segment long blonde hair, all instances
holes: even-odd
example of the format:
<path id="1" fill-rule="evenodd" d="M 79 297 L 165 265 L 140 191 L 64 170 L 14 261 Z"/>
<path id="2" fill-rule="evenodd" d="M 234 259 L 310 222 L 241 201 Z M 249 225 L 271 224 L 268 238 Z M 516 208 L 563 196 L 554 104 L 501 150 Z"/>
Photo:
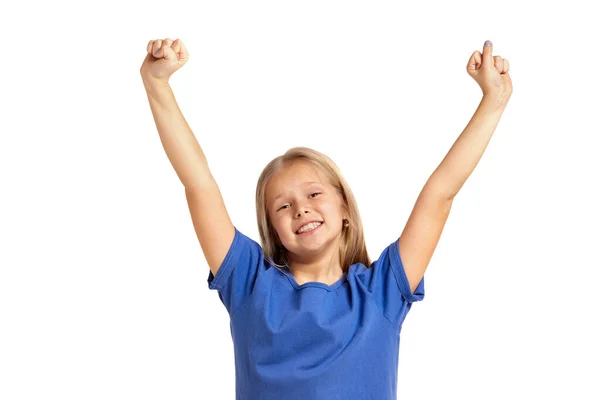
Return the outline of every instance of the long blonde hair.
<path id="1" fill-rule="evenodd" d="M 344 209 L 349 217 L 348 226 L 343 226 L 342 237 L 339 253 L 342 268 L 345 273 L 350 266 L 356 263 L 361 263 L 368 267 L 371 263 L 366 247 L 362 223 L 355 198 L 350 188 L 336 164 L 327 156 L 315 150 L 305 147 L 295 147 L 290 149 L 284 154 L 273 159 L 263 170 L 257 182 L 256 197 L 257 220 L 260 238 L 265 258 L 273 264 L 280 267 L 286 263 L 286 250 L 280 241 L 278 236 L 271 223 L 267 207 L 266 196 L 266 188 L 272 176 L 285 165 L 296 160 L 302 160 L 310 162 L 327 178 L 329 182 L 338 192 L 342 196 Z"/>

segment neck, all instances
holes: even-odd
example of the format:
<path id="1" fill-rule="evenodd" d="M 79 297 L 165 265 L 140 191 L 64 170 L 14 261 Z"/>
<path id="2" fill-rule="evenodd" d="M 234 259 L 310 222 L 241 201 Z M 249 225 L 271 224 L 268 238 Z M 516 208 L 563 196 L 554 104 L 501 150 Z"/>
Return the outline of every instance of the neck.
<path id="1" fill-rule="evenodd" d="M 321 282 L 327 284 L 331 284 L 340 279 L 343 274 L 343 270 L 341 264 L 338 247 L 336 247 L 327 252 L 325 251 L 316 257 L 310 258 L 305 257 L 303 258 L 294 257 L 291 253 L 288 265 L 294 277 L 299 284 L 307 282 Z"/>

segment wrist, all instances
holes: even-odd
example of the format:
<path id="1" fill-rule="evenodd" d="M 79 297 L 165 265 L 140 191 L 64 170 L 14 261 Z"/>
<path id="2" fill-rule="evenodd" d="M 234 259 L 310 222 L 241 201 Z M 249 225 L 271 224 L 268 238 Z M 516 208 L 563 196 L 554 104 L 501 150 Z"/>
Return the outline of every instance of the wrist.
<path id="1" fill-rule="evenodd" d="M 169 84 L 168 79 L 159 79 L 151 77 L 142 77 L 144 87 L 148 95 L 153 98 L 162 98 L 170 92 L 172 92 L 171 88 Z"/>
<path id="2" fill-rule="evenodd" d="M 167 79 L 162 79 L 156 78 L 142 74 L 142 79 L 143 83 L 146 88 L 158 88 L 162 87 L 169 86 L 169 82 L 167 77 Z"/>
<path id="3" fill-rule="evenodd" d="M 140 69 L 140 74 L 142 78 L 145 87 L 152 86 L 164 86 L 168 85 L 169 77 L 163 78 L 165 77 L 158 78 L 153 76 L 147 67 L 147 66 L 143 65 Z"/>
<path id="4" fill-rule="evenodd" d="M 497 110 L 500 110 L 505 108 L 508 102 L 510 96 L 505 96 L 498 94 L 484 94 L 481 102 L 490 107 Z"/>

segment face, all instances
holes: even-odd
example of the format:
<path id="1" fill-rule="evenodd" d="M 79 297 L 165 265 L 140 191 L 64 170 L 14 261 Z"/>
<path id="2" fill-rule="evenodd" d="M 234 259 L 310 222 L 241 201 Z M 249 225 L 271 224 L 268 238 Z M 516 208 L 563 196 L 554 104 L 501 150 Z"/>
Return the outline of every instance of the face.
<path id="1" fill-rule="evenodd" d="M 266 188 L 266 197 L 268 213 L 272 224 L 283 245 L 288 251 L 288 257 L 298 258 L 315 256 L 321 252 L 337 250 L 343 223 L 343 219 L 348 217 L 344 210 L 342 197 L 333 186 L 329 184 L 326 180 L 313 165 L 305 161 L 296 161 L 292 164 L 287 164 L 273 175 Z M 314 221 L 322 223 L 317 227 L 304 233 L 297 232 L 305 225 Z"/>

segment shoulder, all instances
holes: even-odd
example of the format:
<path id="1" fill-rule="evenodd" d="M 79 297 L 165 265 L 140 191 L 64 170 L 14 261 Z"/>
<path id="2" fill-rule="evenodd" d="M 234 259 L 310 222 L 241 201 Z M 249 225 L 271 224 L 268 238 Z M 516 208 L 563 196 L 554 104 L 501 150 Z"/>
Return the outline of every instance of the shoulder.
<path id="1" fill-rule="evenodd" d="M 374 268 L 373 268 L 378 260 L 374 261 L 368 266 L 362 263 L 357 263 L 353 264 L 348 268 L 347 275 L 347 279 L 361 282 L 366 287 L 370 286 L 370 282 L 372 281 Z"/>
<path id="2" fill-rule="evenodd" d="M 235 233 L 233 242 L 229 250 L 232 252 L 243 250 L 245 250 L 257 253 L 263 254 L 263 250 L 261 245 L 255 240 L 249 236 L 243 233 L 235 227 Z"/>
<path id="3" fill-rule="evenodd" d="M 354 277 L 368 287 L 370 291 L 374 290 L 376 285 L 381 284 L 386 275 L 392 274 L 393 264 L 397 263 L 396 259 L 398 258 L 397 241 L 396 239 L 395 241 L 383 248 L 383 249 L 376 259 L 368 266 L 361 263 L 356 263 L 350 266 L 348 270 L 348 278 Z"/>
<path id="4" fill-rule="evenodd" d="M 370 265 L 366 265 L 362 263 L 354 263 L 348 268 L 348 272 L 354 273 L 358 275 L 363 274 L 368 274 L 372 273 L 373 269 L 381 265 L 387 264 L 391 264 L 395 259 L 398 255 L 398 241 L 397 239 L 393 242 L 388 244 L 382 249 L 377 258 L 372 261 Z"/>

